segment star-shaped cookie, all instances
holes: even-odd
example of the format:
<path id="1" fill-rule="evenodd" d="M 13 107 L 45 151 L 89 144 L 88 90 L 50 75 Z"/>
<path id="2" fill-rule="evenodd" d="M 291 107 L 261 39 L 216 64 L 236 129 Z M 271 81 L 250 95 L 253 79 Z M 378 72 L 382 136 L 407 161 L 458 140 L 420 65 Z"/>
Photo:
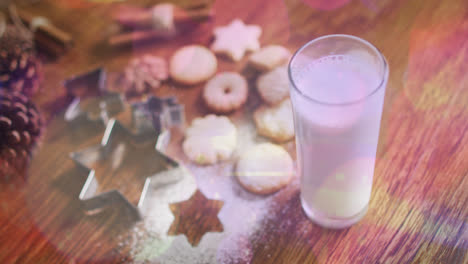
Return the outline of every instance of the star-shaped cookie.
<path id="1" fill-rule="evenodd" d="M 185 234 L 187 238 L 192 246 L 197 246 L 205 234 L 209 232 L 223 232 L 223 226 L 218 217 L 218 214 L 222 207 L 224 202 L 217 200 L 213 200 L 207 199 L 199 190 L 192 195 L 192 197 L 188 200 L 171 204 L 170 208 L 175 217 L 175 219 L 170 228 L 168 234 L 172 235 Z"/>
<path id="2" fill-rule="evenodd" d="M 260 47 L 259 38 L 262 32 L 261 27 L 256 25 L 246 25 L 243 21 L 239 19 L 234 19 L 229 25 L 215 28 L 214 32 L 215 40 L 211 47 L 214 52 L 224 54 L 228 56 L 235 61 L 241 60 L 247 51 L 257 51 Z"/>

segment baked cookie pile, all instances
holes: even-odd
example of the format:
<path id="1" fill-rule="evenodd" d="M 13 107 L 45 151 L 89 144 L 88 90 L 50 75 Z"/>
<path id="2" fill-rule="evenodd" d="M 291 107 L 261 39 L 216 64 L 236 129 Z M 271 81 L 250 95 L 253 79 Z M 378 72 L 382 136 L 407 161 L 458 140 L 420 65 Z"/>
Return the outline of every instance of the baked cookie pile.
<path id="1" fill-rule="evenodd" d="M 237 159 L 236 170 L 235 174 L 241 186 L 251 192 L 259 194 L 269 194 L 277 191 L 291 182 L 294 172 L 294 168 L 292 159 L 287 151 L 277 143 L 284 143 L 294 138 L 294 129 L 292 109 L 289 97 L 289 83 L 287 67 L 291 54 L 287 48 L 279 45 L 269 45 L 261 47 L 259 40 L 262 33 L 262 27 L 255 25 L 246 25 L 241 19 L 234 19 L 230 24 L 214 28 L 214 41 L 209 48 L 199 45 L 191 45 L 180 48 L 171 57 L 168 64 L 168 69 L 160 69 L 161 72 L 168 72 L 170 77 L 174 82 L 186 86 L 190 86 L 205 83 L 201 96 L 206 106 L 212 114 L 202 117 L 195 118 L 185 132 L 185 138 L 183 144 L 183 150 L 189 160 L 200 165 L 211 165 L 228 160 Z M 243 59 L 250 51 L 247 65 L 259 73 L 255 84 L 256 89 L 262 100 L 262 104 L 255 110 L 253 117 L 258 134 L 275 143 L 263 143 L 252 146 L 238 156 L 234 157 L 237 145 L 237 128 L 226 115 L 241 109 L 247 101 L 249 94 L 249 81 L 239 72 L 217 72 L 218 64 L 216 55 L 222 56 L 236 63 Z"/>

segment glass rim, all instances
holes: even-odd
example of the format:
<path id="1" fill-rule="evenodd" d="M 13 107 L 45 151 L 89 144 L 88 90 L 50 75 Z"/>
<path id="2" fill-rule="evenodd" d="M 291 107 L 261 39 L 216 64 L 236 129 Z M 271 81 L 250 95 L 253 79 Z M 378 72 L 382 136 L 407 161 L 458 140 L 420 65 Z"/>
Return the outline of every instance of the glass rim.
<path id="1" fill-rule="evenodd" d="M 329 106 L 340 106 L 353 105 L 361 102 L 366 100 L 378 91 L 384 86 L 389 73 L 388 68 L 388 64 L 383 54 L 372 44 L 366 40 L 355 36 L 344 34 L 333 34 L 329 35 L 325 35 L 311 40 L 299 48 L 293 55 L 290 60 L 288 64 L 288 74 L 289 80 L 294 89 L 302 96 L 308 100 L 318 104 Z M 356 100 L 339 103 L 334 103 L 323 101 L 318 100 L 311 97 L 302 92 L 297 86 L 292 75 L 292 64 L 295 59 L 304 49 L 313 44 L 324 39 L 334 38 L 336 37 L 341 37 L 351 39 L 357 41 L 373 50 L 377 54 L 381 61 L 383 66 L 383 74 L 379 83 L 376 88 L 372 89 L 372 91 L 368 93 L 364 96 Z"/>

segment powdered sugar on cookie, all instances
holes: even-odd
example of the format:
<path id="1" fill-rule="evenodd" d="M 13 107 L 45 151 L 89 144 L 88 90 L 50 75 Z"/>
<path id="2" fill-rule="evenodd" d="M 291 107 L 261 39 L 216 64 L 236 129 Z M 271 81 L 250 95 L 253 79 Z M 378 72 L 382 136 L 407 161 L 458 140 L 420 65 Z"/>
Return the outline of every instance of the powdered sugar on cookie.
<path id="1" fill-rule="evenodd" d="M 237 131 L 235 126 L 227 117 L 223 116 L 209 115 L 203 118 L 198 118 L 194 119 L 191 126 L 186 131 L 186 137 L 183 146 L 183 150 L 189 159 L 199 164 L 204 165 L 213 164 L 220 161 L 228 160 L 231 156 L 237 144 Z"/>
<path id="2" fill-rule="evenodd" d="M 289 82 L 287 68 L 286 66 L 282 66 L 276 68 L 273 70 L 260 76 L 257 81 L 257 88 L 260 95 L 265 102 L 271 105 L 275 105 L 279 103 L 289 96 Z"/>
<path id="3" fill-rule="evenodd" d="M 230 24 L 226 26 L 218 27 L 214 30 L 215 40 L 211 47 L 214 52 L 224 54 L 228 56 L 235 61 L 240 61 L 243 57 L 247 51 L 257 51 L 260 47 L 259 38 L 262 32 L 261 26 L 253 25 L 245 25 L 243 21 L 239 19 L 234 19 Z"/>
<path id="4" fill-rule="evenodd" d="M 188 85 L 193 85 L 208 80 L 213 75 L 214 75 L 217 69 L 217 60 L 213 53 L 208 49 L 202 46 L 196 45 L 189 46 L 186 46 L 178 50 L 172 57 L 170 61 L 170 75 L 177 82 Z"/>
<path id="5" fill-rule="evenodd" d="M 263 143 L 253 146 L 241 155 L 236 167 L 236 175 L 239 182 L 243 187 L 252 192 L 260 194 L 269 194 L 277 191 L 287 185 L 292 180 L 293 172 L 293 162 L 288 152 L 281 147 L 270 143 Z"/>
<path id="6" fill-rule="evenodd" d="M 285 64 L 290 60 L 291 54 L 289 50 L 282 46 L 278 45 L 268 45 L 259 50 L 252 54 L 249 60 L 250 65 L 251 65 L 258 70 L 263 71 L 270 71 L 277 67 Z"/>
<path id="7" fill-rule="evenodd" d="M 290 99 L 287 99 L 277 106 L 271 107 L 262 106 L 254 112 L 254 118 L 258 133 L 263 136 L 267 137 L 277 142 L 282 142 L 290 140 L 294 138 L 294 125 L 293 118 L 292 107 Z"/>
<path id="8" fill-rule="evenodd" d="M 207 106 L 213 111 L 219 113 L 228 113 L 238 109 L 246 102 L 248 93 L 248 84 L 245 78 L 240 74 L 233 72 L 224 72 L 218 74 L 213 78 L 207 82 L 203 92 L 203 98 Z"/>

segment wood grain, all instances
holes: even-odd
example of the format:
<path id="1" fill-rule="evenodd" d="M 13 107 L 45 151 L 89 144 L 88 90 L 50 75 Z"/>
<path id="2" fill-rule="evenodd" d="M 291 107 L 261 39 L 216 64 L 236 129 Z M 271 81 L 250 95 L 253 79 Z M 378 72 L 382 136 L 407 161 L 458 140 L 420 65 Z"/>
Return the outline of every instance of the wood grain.
<path id="1" fill-rule="evenodd" d="M 312 224 L 305 216 L 300 206 L 298 188 L 289 187 L 274 195 L 275 206 L 256 233 L 249 238 L 252 252 L 251 263 L 468 263 L 468 90 L 468 2 L 461 0 L 448 1 L 430 0 L 268 0 L 213 1 L 216 18 L 170 41 L 161 41 L 109 49 L 105 40 L 117 30 L 111 25 L 111 13 L 115 5 L 77 0 L 45 0 L 24 7 L 27 11 L 45 16 L 74 37 L 74 47 L 61 57 L 46 64 L 42 90 L 34 99 L 48 118 L 62 109 L 66 102 L 62 81 L 72 75 L 102 66 L 113 72 L 120 72 L 132 56 L 151 53 L 167 58 L 179 47 L 193 43 L 208 45 L 212 38 L 212 31 L 215 26 L 228 24 L 233 18 L 239 17 L 248 23 L 261 25 L 264 31 L 261 38 L 261 44 L 282 44 L 294 50 L 315 37 L 333 33 L 352 34 L 366 39 L 375 44 L 387 58 L 391 71 L 387 91 L 371 203 L 366 217 L 356 225 L 344 230 L 327 230 Z M 52 159 L 36 160 L 26 182 L 0 186 L 0 263 L 119 263 L 132 262 L 131 249 L 117 246 L 117 240 L 131 225 L 115 209 L 93 217 L 77 214 L 80 205 L 73 198 L 82 179 L 74 177 L 56 177 L 52 175 L 66 175 L 70 162 L 64 154 L 73 150 L 63 147 L 74 141 L 77 148 L 99 143 L 100 134 L 84 142 L 77 132 L 72 135 L 47 135 L 53 151 Z M 174 95 L 186 105 L 187 120 L 208 113 L 199 96 L 202 85 L 188 89 L 171 84 L 157 91 L 156 95 Z M 219 71 L 243 71 L 246 61 L 235 63 L 219 58 Z M 187 161 L 180 149 L 180 136 L 175 138 L 169 153 L 181 160 Z M 249 120 L 249 111 L 259 104 L 250 98 L 246 112 L 231 114 L 231 118 Z M 203 1 L 175 1 L 182 6 L 195 6 Z M 146 6 L 158 1 L 132 1 L 135 5 Z M 51 122 L 48 131 L 60 131 L 59 124 Z M 45 174 L 46 168 L 61 170 Z M 201 235 L 196 232 L 191 232 L 192 239 Z"/>

